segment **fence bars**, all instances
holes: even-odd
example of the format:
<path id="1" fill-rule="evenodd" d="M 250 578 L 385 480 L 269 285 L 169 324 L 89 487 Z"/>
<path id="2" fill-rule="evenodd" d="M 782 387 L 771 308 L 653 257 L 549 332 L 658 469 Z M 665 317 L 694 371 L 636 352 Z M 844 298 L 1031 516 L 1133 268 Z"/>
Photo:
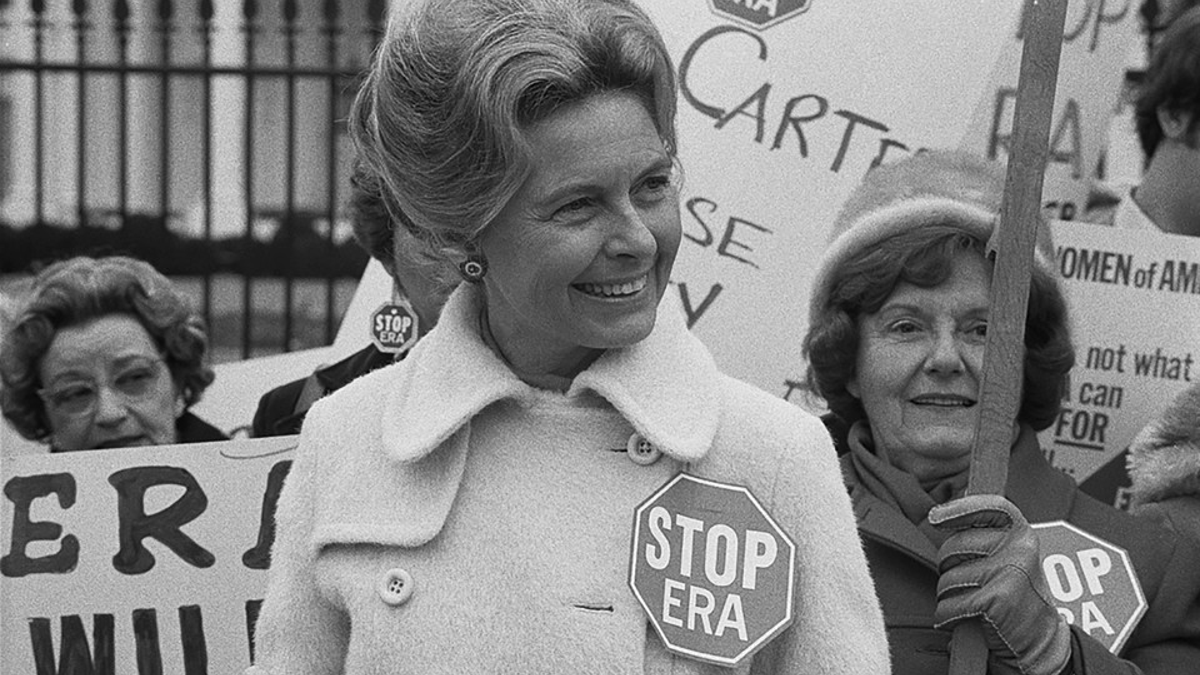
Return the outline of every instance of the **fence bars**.
<path id="1" fill-rule="evenodd" d="M 296 280 L 313 273 L 297 266 L 295 246 L 320 246 L 319 258 L 331 259 L 341 251 L 337 227 L 350 166 L 338 152 L 350 87 L 382 30 L 387 11 L 386 0 L 369 0 L 364 7 L 354 0 L 280 0 L 277 17 L 265 18 L 256 0 L 156 0 L 151 3 L 28 0 L 25 20 L 8 22 L 4 15 L 18 11 L 12 0 L 0 0 L 0 31 L 17 33 L 29 45 L 25 53 L 0 52 L 0 72 L 31 77 L 33 94 L 21 113 L 12 100 L 4 104 L 13 111 L 14 138 L 28 133 L 33 156 L 13 158 L 29 173 L 29 222 L 2 222 L 15 229 L 63 218 L 63 206 L 73 200 L 68 226 L 86 241 L 98 214 L 111 216 L 124 228 L 139 217 L 155 219 L 164 227 L 186 207 L 194 207 L 199 237 L 216 251 L 220 151 L 229 145 L 214 147 L 214 133 L 221 133 L 213 108 L 231 88 L 218 89 L 218 82 L 241 79 L 242 107 L 240 193 L 245 222 L 240 249 L 246 258 L 266 250 L 255 225 L 263 217 L 277 218 L 280 228 L 270 251 L 287 254 L 275 273 L 282 276 L 282 331 L 278 352 L 293 349 L 297 338 Z M 324 160 L 320 206 L 300 205 L 301 166 L 312 178 L 318 169 L 298 163 L 297 144 L 302 142 L 297 98 L 310 93 L 300 83 L 313 82 L 326 90 Z M 255 340 L 255 275 L 248 260 L 222 260 L 218 251 L 212 257 L 241 275 L 240 354 L 245 359 L 263 346 Z M 322 343 L 332 342 L 337 326 L 338 270 L 328 265 L 316 276 L 324 283 Z M 242 59 L 214 65 L 215 44 L 222 26 L 241 32 Z M 212 328 L 216 310 L 215 268 L 198 273 L 200 309 Z M 282 186 L 259 184 L 273 173 L 260 166 L 267 151 L 255 145 L 278 137 L 284 147 L 273 155 L 282 165 Z M 263 41 L 269 30 L 282 34 L 282 64 L 263 57 Z M 199 126 L 198 157 L 190 156 L 177 133 L 184 122 Z M 61 155 L 67 131 L 55 128 L 74 123 L 73 172 Z M 180 109 L 178 96 L 190 94 L 189 86 L 199 89 L 199 110 Z M 82 251 L 30 250 L 28 260 L 47 260 Z M 156 174 L 157 190 L 130 183 L 150 166 Z M 64 90 L 75 94 L 75 113 L 47 95 Z M 101 81 L 115 81 L 115 107 L 102 105 L 96 96 L 110 91 Z M 282 82 L 283 97 L 264 97 L 263 82 Z M 324 222 L 323 236 L 314 240 L 296 229 Z M 283 120 L 281 133 L 262 133 L 264 120 Z M 180 43 L 195 46 L 195 59 L 180 58 Z M 179 185 L 195 174 L 196 179 L 182 198 Z M 142 83 L 156 83 L 158 96 L 147 96 Z M 160 136 L 152 149 L 142 136 L 156 131 Z M 314 66 L 300 55 L 319 55 L 324 62 Z M 115 151 L 97 152 L 115 135 Z M 104 171 L 111 167 L 115 176 L 115 191 Z M 108 53 L 106 59 L 94 59 L 94 52 Z M 282 106 L 276 110 L 265 109 L 268 102 Z M 61 195 L 67 179 L 75 184 Z M 150 151 L 158 157 L 145 166 Z M 264 207 L 269 198 L 279 206 Z"/>

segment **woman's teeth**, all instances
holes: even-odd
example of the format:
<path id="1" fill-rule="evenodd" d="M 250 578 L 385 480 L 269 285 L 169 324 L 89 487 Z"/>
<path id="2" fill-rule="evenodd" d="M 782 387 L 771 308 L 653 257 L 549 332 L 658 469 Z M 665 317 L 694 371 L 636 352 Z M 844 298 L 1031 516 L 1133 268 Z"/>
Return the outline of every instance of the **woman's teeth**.
<path id="1" fill-rule="evenodd" d="M 644 276 L 633 281 L 622 284 L 607 284 L 583 283 L 575 285 L 576 288 L 589 295 L 605 297 L 618 297 L 631 295 L 640 291 L 647 285 L 647 278 Z"/>

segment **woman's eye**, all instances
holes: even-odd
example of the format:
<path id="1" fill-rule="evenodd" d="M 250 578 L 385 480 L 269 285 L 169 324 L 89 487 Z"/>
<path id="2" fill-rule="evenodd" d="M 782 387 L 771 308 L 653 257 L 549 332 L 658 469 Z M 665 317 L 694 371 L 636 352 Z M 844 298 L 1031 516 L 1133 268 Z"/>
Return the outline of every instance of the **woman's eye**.
<path id="1" fill-rule="evenodd" d="M 70 387 L 55 393 L 54 396 L 55 401 L 60 404 L 76 404 L 87 400 L 94 395 L 95 392 L 93 388 L 85 386 L 80 386 L 76 387 Z"/>
<path id="2" fill-rule="evenodd" d="M 983 338 L 987 336 L 987 323 L 981 323 L 968 327 L 967 333 L 973 336 Z"/>
<path id="3" fill-rule="evenodd" d="M 584 197 L 573 200 L 563 205 L 557 209 L 556 213 L 563 215 L 571 215 L 576 214 L 586 209 L 592 205 L 592 199 Z"/>
<path id="4" fill-rule="evenodd" d="M 643 185 L 645 189 L 652 191 L 659 191 L 667 189 L 671 184 L 671 179 L 670 175 L 665 174 L 663 175 L 657 175 L 647 178 Z"/>
<path id="5" fill-rule="evenodd" d="M 115 384 L 117 389 L 126 394 L 139 394 L 144 393 L 153 381 L 155 373 L 151 368 L 138 368 L 121 374 L 116 379 Z"/>
<path id="6" fill-rule="evenodd" d="M 899 321 L 889 325 L 889 330 L 894 333 L 903 334 L 909 334 L 914 333 L 920 330 L 920 326 L 914 322 L 910 321 Z"/>

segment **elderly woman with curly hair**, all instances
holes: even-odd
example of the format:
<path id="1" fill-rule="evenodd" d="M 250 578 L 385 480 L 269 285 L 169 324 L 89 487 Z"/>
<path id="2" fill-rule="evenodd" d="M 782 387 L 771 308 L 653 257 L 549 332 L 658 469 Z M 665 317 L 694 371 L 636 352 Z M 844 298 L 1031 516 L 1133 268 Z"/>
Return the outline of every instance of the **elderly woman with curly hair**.
<path id="1" fill-rule="evenodd" d="M 966 618 L 981 617 L 989 651 L 988 674 L 1033 675 L 1193 672 L 1200 659 L 1200 577 L 1195 572 L 1198 550 L 1171 530 L 1093 500 L 1045 459 L 1036 435 L 1055 420 L 1074 357 L 1066 303 L 1055 274 L 1048 236 L 1041 236 L 1032 275 L 1025 329 L 1022 399 L 1012 424 L 1009 469 L 1005 494 L 964 496 L 980 409 L 980 375 L 989 319 L 993 263 L 986 250 L 999 215 L 1005 173 L 998 165 L 958 152 L 930 151 L 872 170 L 850 197 L 834 224 L 832 241 L 817 270 L 805 343 L 811 387 L 823 396 L 838 423 L 830 425 L 844 451 L 842 465 L 887 627 L 893 673 L 947 673 L 950 629 Z M 1116 655 L 1083 629 L 1068 624 L 1050 599 L 1033 524 L 1062 520 L 1127 550 L 1150 607 Z"/>
<path id="2" fill-rule="evenodd" d="M 224 440 L 227 436 L 188 411 L 215 377 L 205 360 L 209 340 L 203 322 L 167 278 L 144 261 L 113 255 L 101 258 L 77 257 L 47 266 L 35 279 L 28 297 L 5 329 L 0 360 L 0 407 L 10 424 L 27 439 L 48 443 L 52 452 Z"/>

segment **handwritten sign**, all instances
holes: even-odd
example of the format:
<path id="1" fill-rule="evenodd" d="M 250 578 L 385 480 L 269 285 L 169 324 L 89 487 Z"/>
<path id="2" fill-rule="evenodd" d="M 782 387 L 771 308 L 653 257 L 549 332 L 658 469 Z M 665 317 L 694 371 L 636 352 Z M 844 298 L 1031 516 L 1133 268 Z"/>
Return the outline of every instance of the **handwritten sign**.
<path id="1" fill-rule="evenodd" d="M 730 667 L 740 664 L 791 623 L 795 566 L 795 546 L 747 489 L 679 473 L 636 508 L 630 567 L 630 586 L 667 649 L 693 659 Z"/>
<path id="2" fill-rule="evenodd" d="M 1016 25 L 1020 2 L 956 3 L 952 11 L 938 0 L 881 0 L 866 8 L 850 2 L 718 2 L 707 0 L 656 0 L 638 3 L 655 19 L 678 67 L 680 93 L 678 119 L 680 158 L 685 174 L 682 198 L 683 240 L 672 276 L 672 297 L 680 303 L 693 330 L 711 350 L 724 371 L 798 403 L 805 403 L 796 390 L 805 370 L 801 346 L 812 274 L 842 201 L 872 165 L 902 157 L 922 147 L 957 147 L 965 136 L 978 101 L 992 98 L 988 78 L 1012 36 L 1007 27 Z M 740 21 L 732 19 L 733 5 L 741 5 Z"/>
<path id="3" fill-rule="evenodd" d="M 6 675 L 36 675 L 40 673 L 236 673 L 250 665 L 251 628 L 265 591 L 269 549 L 274 537 L 273 514 L 296 441 L 295 437 L 216 443 L 24 456 L 5 460 L 3 505 L 0 509 L 0 659 Z"/>
<path id="4" fill-rule="evenodd" d="M 1200 332 L 1200 239 L 1154 232 L 1120 230 L 1104 226 L 1058 221 L 1052 224 L 1057 264 L 1070 309 L 1077 359 L 1059 417 L 1040 437 L 1052 463 L 1073 476 L 1087 492 L 1108 503 L 1123 507 L 1127 501 L 1128 476 L 1125 472 L 1125 451 L 1137 432 L 1177 394 L 1200 377 L 1193 336 Z"/>
<path id="5" fill-rule="evenodd" d="M 1069 0 L 1067 8 L 1056 96 L 1049 141 L 1049 156 L 1043 190 L 1043 205 L 1050 217 L 1071 220 L 1083 212 L 1091 179 L 1098 164 L 1113 111 L 1120 99 L 1128 53 L 1139 41 L 1139 3 L 1134 0 Z M 1020 15 L 1007 27 L 1008 42 L 990 77 L 987 96 L 981 100 L 972 117 L 971 127 L 961 147 L 977 154 L 1004 159 L 1009 156 L 1013 132 L 1017 80 L 1022 43 L 1025 33 Z"/>
<path id="6" fill-rule="evenodd" d="M 1065 619 L 1105 645 L 1113 653 L 1118 655 L 1148 607 L 1144 593 L 1125 550 L 1062 520 L 1032 525 L 1037 534 L 1044 575 L 1058 611 Z"/>

